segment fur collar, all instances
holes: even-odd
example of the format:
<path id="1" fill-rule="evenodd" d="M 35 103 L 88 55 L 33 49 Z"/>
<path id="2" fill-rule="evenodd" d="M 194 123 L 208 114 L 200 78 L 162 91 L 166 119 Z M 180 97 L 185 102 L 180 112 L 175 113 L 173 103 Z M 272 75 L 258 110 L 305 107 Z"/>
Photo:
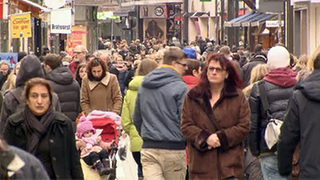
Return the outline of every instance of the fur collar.
<path id="1" fill-rule="evenodd" d="M 110 73 L 108 72 L 106 72 L 106 76 L 100 81 L 90 81 L 89 79 L 89 86 L 91 92 L 99 83 L 100 83 L 106 86 L 109 84 L 110 78 Z"/>
<path id="2" fill-rule="evenodd" d="M 196 87 L 190 90 L 188 94 L 188 97 L 200 105 L 200 106 L 207 115 L 217 130 L 219 130 L 221 129 L 219 125 L 216 121 L 213 111 L 216 107 L 217 106 L 222 103 L 222 101 L 226 98 L 238 96 L 240 91 L 242 91 L 235 88 L 224 88 L 221 95 L 220 99 L 217 102 L 214 107 L 211 106 L 210 99 L 207 94 L 203 94 L 199 93 L 198 86 L 196 86 Z"/>

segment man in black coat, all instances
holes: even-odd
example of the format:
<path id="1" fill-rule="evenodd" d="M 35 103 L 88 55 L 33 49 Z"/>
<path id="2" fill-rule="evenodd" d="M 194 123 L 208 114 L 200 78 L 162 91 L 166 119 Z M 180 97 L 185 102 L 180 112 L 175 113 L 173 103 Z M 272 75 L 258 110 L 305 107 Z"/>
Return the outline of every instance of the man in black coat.
<path id="1" fill-rule="evenodd" d="M 267 63 L 267 59 L 266 54 L 262 52 L 263 48 L 264 47 L 260 44 L 258 44 L 255 48 L 255 52 L 254 56 L 250 59 L 249 63 L 245 64 L 242 68 L 241 71 L 242 77 L 247 86 L 248 85 L 250 84 L 251 72 L 253 68 L 259 64 L 263 64 Z"/>
<path id="2" fill-rule="evenodd" d="M 0 90 L 7 79 L 10 73 L 10 68 L 8 62 L 7 62 L 3 60 L 0 64 L 0 88 Z"/>
<path id="3" fill-rule="evenodd" d="M 60 102 L 61 108 L 61 112 L 71 119 L 74 123 L 77 117 L 81 111 L 80 106 L 80 86 L 73 77 L 71 72 L 69 68 L 61 66 L 61 61 L 60 56 L 52 54 L 45 56 L 45 64 L 46 74 L 45 78 L 48 80 L 54 91 L 58 95 Z M 75 129 L 75 124 L 73 124 Z"/>

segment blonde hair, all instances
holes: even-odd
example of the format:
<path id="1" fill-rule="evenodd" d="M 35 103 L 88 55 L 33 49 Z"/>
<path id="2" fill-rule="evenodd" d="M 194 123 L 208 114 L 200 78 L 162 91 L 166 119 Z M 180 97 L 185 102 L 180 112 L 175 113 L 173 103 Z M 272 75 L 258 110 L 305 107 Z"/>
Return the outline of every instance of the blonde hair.
<path id="1" fill-rule="evenodd" d="M 307 67 L 308 60 L 308 57 L 305 53 L 304 55 L 300 56 L 297 63 L 293 68 L 292 70 L 297 71 L 301 71 L 299 70 L 303 69 Z"/>
<path id="2" fill-rule="evenodd" d="M 259 64 L 253 68 L 251 72 L 250 85 L 243 89 L 243 92 L 247 98 L 250 94 L 254 84 L 259 81 L 263 79 L 268 72 L 270 72 L 271 69 L 269 65 L 265 64 Z"/>
<path id="3" fill-rule="evenodd" d="M 314 69 L 314 62 L 316 58 L 320 52 L 320 46 L 318 46 L 314 53 L 311 55 L 307 64 L 307 68 L 309 71 L 313 71 Z"/>
<path id="4" fill-rule="evenodd" d="M 17 76 L 16 71 L 16 67 L 19 66 L 20 66 L 21 62 L 21 61 L 17 63 L 13 71 L 12 70 L 8 77 L 1 91 L 4 92 L 8 91 L 6 90 L 14 89 L 16 86 L 16 78 Z"/>

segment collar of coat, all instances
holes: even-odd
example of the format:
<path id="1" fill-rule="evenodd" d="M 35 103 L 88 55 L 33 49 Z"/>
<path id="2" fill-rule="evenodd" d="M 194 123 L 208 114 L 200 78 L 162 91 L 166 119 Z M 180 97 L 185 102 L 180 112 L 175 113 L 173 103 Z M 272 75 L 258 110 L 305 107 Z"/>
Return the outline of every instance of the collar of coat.
<path id="1" fill-rule="evenodd" d="M 211 106 L 210 99 L 207 93 L 201 93 L 199 92 L 199 88 L 197 85 L 196 87 L 190 90 L 188 94 L 188 97 L 194 101 L 198 103 L 203 110 L 208 116 L 211 120 L 213 124 L 216 128 L 218 130 L 220 129 L 219 125 L 216 123 L 213 111 L 214 108 L 221 104 L 224 99 L 233 97 L 238 96 L 241 91 L 235 87 L 224 88 L 221 93 L 221 95 L 219 99 L 214 106 L 214 107 Z"/>
<path id="2" fill-rule="evenodd" d="M 110 80 L 110 73 L 108 72 L 106 72 L 106 76 L 100 81 L 90 81 L 89 79 L 89 85 L 90 91 L 92 90 L 100 83 L 106 86 L 107 86 Z"/>

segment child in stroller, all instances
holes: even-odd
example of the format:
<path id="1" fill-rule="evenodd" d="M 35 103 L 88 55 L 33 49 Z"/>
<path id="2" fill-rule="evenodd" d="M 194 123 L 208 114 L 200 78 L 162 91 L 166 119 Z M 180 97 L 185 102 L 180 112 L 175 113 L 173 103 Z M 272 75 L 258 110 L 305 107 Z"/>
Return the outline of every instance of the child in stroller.
<path id="1" fill-rule="evenodd" d="M 102 131 L 101 129 L 97 129 L 93 128 L 92 122 L 89 120 L 84 116 L 80 117 L 80 122 L 77 126 L 77 132 L 76 134 L 78 139 L 76 143 L 78 149 L 80 149 L 81 153 L 81 157 L 84 161 L 87 164 L 94 167 L 99 173 L 100 176 L 110 174 L 111 170 L 110 167 L 110 163 L 108 151 L 110 149 L 113 142 L 103 142 L 100 135 Z"/>

